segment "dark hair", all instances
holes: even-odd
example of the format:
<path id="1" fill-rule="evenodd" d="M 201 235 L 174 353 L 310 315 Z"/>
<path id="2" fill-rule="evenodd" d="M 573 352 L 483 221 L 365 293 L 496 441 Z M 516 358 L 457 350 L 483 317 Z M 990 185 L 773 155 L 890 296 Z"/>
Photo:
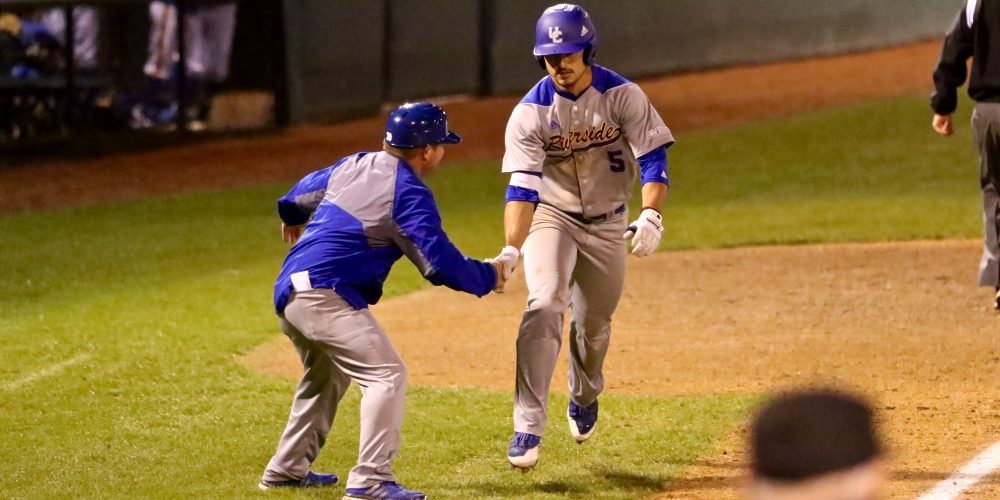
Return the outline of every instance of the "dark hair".
<path id="1" fill-rule="evenodd" d="M 752 423 L 750 440 L 752 468 L 757 475 L 782 481 L 795 481 L 849 468 L 867 462 L 882 453 L 875 429 L 872 410 L 866 402 L 854 396 L 831 390 L 796 391 L 781 395 L 762 408 Z"/>

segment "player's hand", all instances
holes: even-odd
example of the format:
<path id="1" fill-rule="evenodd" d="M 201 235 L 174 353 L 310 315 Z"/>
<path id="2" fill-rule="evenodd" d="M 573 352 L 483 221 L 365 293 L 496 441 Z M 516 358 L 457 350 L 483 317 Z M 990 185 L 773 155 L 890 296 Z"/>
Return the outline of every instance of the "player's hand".
<path id="1" fill-rule="evenodd" d="M 283 242 L 294 244 L 301 236 L 306 226 L 305 224 L 288 226 L 282 222 L 281 230 Z"/>
<path id="2" fill-rule="evenodd" d="M 954 132 L 951 115 L 945 115 L 935 114 L 932 121 L 932 127 L 936 133 L 945 136 L 951 136 Z"/>
<path id="3" fill-rule="evenodd" d="M 499 265 L 498 270 L 498 282 L 502 281 L 505 284 L 511 277 L 518 264 L 520 256 L 520 252 L 516 247 L 508 245 L 503 248 L 498 256 L 488 260 L 496 266 Z M 503 293 L 503 286 L 499 285 L 493 290 L 499 293 Z"/>
<path id="4" fill-rule="evenodd" d="M 659 245 L 663 231 L 662 218 L 661 214 L 652 208 L 646 208 L 641 213 L 638 219 L 632 222 L 623 236 L 623 239 L 632 239 L 632 254 L 639 256 L 648 256 L 655 252 Z"/>

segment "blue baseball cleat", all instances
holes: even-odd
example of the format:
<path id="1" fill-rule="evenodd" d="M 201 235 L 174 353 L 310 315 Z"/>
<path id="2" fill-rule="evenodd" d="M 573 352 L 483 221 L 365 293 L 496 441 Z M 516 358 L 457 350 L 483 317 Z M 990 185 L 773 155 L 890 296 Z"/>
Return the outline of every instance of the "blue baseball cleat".
<path id="1" fill-rule="evenodd" d="M 532 434 L 527 433 L 515 432 L 514 437 L 509 446 L 507 454 L 510 462 L 514 467 L 525 469 L 529 469 L 535 466 L 538 460 L 538 449 L 540 445 L 540 437 Z"/>
<path id="2" fill-rule="evenodd" d="M 305 478 L 297 480 L 268 480 L 262 479 L 258 485 L 261 490 L 268 490 L 274 488 L 318 487 L 331 486 L 337 484 L 339 480 L 335 474 L 325 474 L 309 471 Z"/>
<path id="3" fill-rule="evenodd" d="M 341 498 L 344 500 L 352 499 L 369 500 L 379 499 L 390 500 L 423 500 L 427 497 L 421 492 L 417 491 L 407 490 L 397 483 L 392 481 L 383 481 L 378 484 L 365 488 L 346 488 L 345 495 Z"/>
<path id="4" fill-rule="evenodd" d="M 581 444 L 590 438 L 594 431 L 598 416 L 598 402 L 595 400 L 591 405 L 584 407 L 570 401 L 568 411 L 568 421 L 571 434 L 577 442 Z"/>

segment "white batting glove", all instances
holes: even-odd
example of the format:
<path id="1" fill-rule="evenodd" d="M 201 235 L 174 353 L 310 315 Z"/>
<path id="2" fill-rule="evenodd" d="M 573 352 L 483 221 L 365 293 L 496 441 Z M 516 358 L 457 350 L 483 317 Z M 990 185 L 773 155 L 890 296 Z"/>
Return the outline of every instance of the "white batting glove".
<path id="1" fill-rule="evenodd" d="M 632 222 L 623 236 L 623 239 L 632 239 L 632 254 L 639 256 L 648 256 L 655 252 L 659 245 L 662 235 L 663 227 L 661 214 L 655 210 L 650 208 L 646 208 L 641 213 L 638 219 Z"/>
<path id="2" fill-rule="evenodd" d="M 502 281 L 505 282 L 510 279 L 519 262 L 520 255 L 520 251 L 515 247 L 507 245 L 503 248 L 498 256 L 491 259 L 487 259 L 488 262 L 495 262 L 501 264 L 503 269 L 502 276 Z M 502 293 L 505 291 L 501 286 L 493 290 L 498 293 Z"/>

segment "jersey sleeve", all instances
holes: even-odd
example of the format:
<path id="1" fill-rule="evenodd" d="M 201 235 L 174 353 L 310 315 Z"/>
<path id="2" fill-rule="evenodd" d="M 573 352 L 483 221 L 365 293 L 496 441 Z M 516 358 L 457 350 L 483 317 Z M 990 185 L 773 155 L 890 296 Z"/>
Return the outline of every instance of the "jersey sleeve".
<path id="1" fill-rule="evenodd" d="M 666 149 L 663 147 L 658 147 L 653 150 L 637 158 L 640 167 L 641 179 L 643 185 L 652 181 L 669 185 L 668 161 Z"/>
<path id="2" fill-rule="evenodd" d="M 324 198 L 329 179 L 334 169 L 345 161 L 343 159 L 334 165 L 314 172 L 301 179 L 291 190 L 278 200 L 278 213 L 283 222 L 287 225 L 298 225 L 305 224 Z"/>
<path id="3" fill-rule="evenodd" d="M 443 285 L 458 291 L 463 291 L 480 297 L 489 293 L 496 284 L 496 271 L 490 264 L 464 256 L 450 241 L 443 229 L 439 213 L 430 190 L 426 186 L 400 176 L 397 181 L 392 217 L 398 229 L 394 242 L 417 267 L 423 276 L 434 285 Z"/>
<path id="4" fill-rule="evenodd" d="M 674 143 L 674 137 L 644 93 L 636 84 L 630 83 L 614 89 L 614 108 L 618 114 L 618 122 L 622 127 L 622 132 L 630 145 L 634 156 L 638 158 L 660 147 L 668 147 Z"/>
<path id="5" fill-rule="evenodd" d="M 538 112 L 532 104 L 519 104 L 514 109 L 508 122 L 505 134 L 505 151 L 502 164 L 502 172 L 511 173 L 520 171 L 541 173 L 545 157 L 544 145 L 545 141 L 540 132 L 538 125 Z"/>
<path id="6" fill-rule="evenodd" d="M 957 88 L 965 82 L 967 75 L 967 59 L 973 55 L 974 42 L 972 29 L 967 21 L 966 9 L 962 9 L 945 39 L 938 64 L 933 74 L 935 90 L 931 98 L 931 106 L 935 113 L 942 115 L 951 115 L 958 106 Z"/>
<path id="7" fill-rule="evenodd" d="M 537 203 L 540 201 L 539 192 L 541 185 L 541 173 L 518 171 L 512 173 L 505 197 L 505 202 L 516 201 L 523 201 Z"/>

